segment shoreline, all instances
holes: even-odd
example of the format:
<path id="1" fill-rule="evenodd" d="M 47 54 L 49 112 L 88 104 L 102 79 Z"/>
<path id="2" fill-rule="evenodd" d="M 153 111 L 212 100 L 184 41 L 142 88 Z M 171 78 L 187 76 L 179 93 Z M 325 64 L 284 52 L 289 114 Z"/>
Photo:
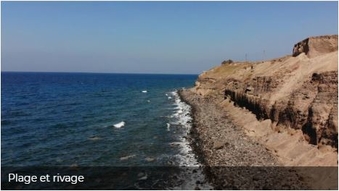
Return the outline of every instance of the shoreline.
<path id="1" fill-rule="evenodd" d="M 309 188 L 328 189 L 337 188 L 337 178 L 335 183 L 330 186 L 326 185 L 317 185 L 324 183 L 310 184 L 312 180 L 299 173 L 303 170 L 313 170 L 313 174 L 325 174 L 330 170 L 338 170 L 331 167 L 316 168 L 308 167 L 292 167 L 300 169 L 294 169 L 287 167 L 280 161 L 263 145 L 247 135 L 241 127 L 232 123 L 227 113 L 224 112 L 217 103 L 223 102 L 215 97 L 206 98 L 195 93 L 189 89 L 184 90 L 178 90 L 178 94 L 183 102 L 191 106 L 191 113 L 193 120 L 192 126 L 190 134 L 193 151 L 197 154 L 199 160 L 204 166 L 204 172 L 208 180 L 215 189 L 311 189 Z"/>

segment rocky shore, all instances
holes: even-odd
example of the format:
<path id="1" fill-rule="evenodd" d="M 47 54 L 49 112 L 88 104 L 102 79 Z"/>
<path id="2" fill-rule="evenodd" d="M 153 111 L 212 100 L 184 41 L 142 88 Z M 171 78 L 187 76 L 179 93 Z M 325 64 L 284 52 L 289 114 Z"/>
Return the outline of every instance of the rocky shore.
<path id="1" fill-rule="evenodd" d="M 298 44 L 293 49 L 293 55 L 267 61 L 257 62 L 227 62 L 201 74 L 196 82 L 195 87 L 179 91 L 180 98 L 192 107 L 193 123 L 191 133 L 193 150 L 200 156 L 201 161 L 205 166 L 205 171 L 209 180 L 216 189 L 338 189 L 337 147 L 337 116 L 338 68 L 337 35 L 309 38 Z"/>
<path id="2" fill-rule="evenodd" d="M 307 185 L 300 181 L 300 177 L 292 171 L 290 173 L 287 168 L 283 169 L 271 168 L 279 164 L 263 146 L 244 135 L 243 131 L 235 126 L 228 120 L 226 115 L 220 112 L 217 106 L 212 102 L 188 90 L 179 91 L 179 94 L 184 101 L 192 107 L 193 113 L 194 123 L 191 134 L 193 138 L 193 145 L 194 149 L 202 159 L 203 163 L 207 167 L 205 170 L 210 180 L 216 189 L 308 189 Z"/>

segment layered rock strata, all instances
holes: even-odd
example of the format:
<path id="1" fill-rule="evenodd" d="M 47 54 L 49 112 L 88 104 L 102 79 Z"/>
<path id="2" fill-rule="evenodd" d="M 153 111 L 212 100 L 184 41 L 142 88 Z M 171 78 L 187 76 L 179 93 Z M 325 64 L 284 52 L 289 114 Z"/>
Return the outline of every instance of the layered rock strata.
<path id="1" fill-rule="evenodd" d="M 214 68 L 199 75 L 194 87 L 180 92 L 181 97 L 194 108 L 194 126 L 191 131 L 195 141 L 193 145 L 207 167 L 206 171 L 216 187 L 222 189 L 297 189 L 301 188 L 326 189 L 338 189 L 337 175 L 338 153 L 338 61 L 337 36 L 331 36 L 311 37 L 295 45 L 293 55 L 260 62 L 230 62 Z M 232 173 L 235 169 L 214 167 L 226 167 L 262 166 L 266 167 L 287 166 L 318 166 L 324 166 L 325 170 L 318 172 L 319 168 L 307 168 L 299 169 L 297 174 L 291 173 L 295 171 L 289 169 L 290 173 L 273 168 L 276 172 L 264 169 L 263 180 L 254 175 L 258 170 L 253 172 L 249 169 L 239 172 L 239 169 Z M 268 178 L 269 174 L 282 181 L 278 183 Z M 291 177 L 287 181 L 286 177 Z M 235 176 L 238 172 L 239 177 Z"/>
<path id="2" fill-rule="evenodd" d="M 222 96 L 226 99 L 229 98 L 236 105 L 240 107 L 244 107 L 256 115 L 258 120 L 263 120 L 270 119 L 272 123 L 272 128 L 290 128 L 302 131 L 307 142 L 314 145 L 329 145 L 337 149 L 338 145 L 338 58 L 337 42 L 332 39 L 337 39 L 337 36 L 308 37 L 307 43 L 308 47 L 307 56 L 304 51 L 296 57 L 289 56 L 259 63 L 235 63 L 216 67 L 200 75 L 194 88 L 195 92 L 205 96 Z M 306 43 L 305 40 L 297 44 Z"/>

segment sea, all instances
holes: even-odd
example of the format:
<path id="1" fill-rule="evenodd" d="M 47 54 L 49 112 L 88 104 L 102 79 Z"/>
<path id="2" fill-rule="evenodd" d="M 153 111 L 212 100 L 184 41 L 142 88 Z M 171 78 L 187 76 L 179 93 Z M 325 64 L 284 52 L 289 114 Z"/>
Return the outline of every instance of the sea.
<path id="1" fill-rule="evenodd" d="M 73 167 L 81 169 L 86 168 L 95 174 L 92 178 L 103 181 L 85 181 L 85 188 L 91 187 L 97 189 L 208 189 L 212 188 L 205 177 L 201 163 L 191 147 L 190 129 L 192 128 L 192 119 L 190 106 L 181 101 L 177 90 L 194 86 L 197 75 L 128 74 L 59 73 L 18 72 L 1 72 L 1 165 L 10 171 L 14 168 L 41 168 L 53 174 L 53 168 Z M 23 184 L 21 186 L 34 186 L 29 188 L 45 188 L 37 184 Z M 115 176 L 108 176 L 110 170 L 114 172 Z M 2 171 L 2 176 L 7 174 Z"/>

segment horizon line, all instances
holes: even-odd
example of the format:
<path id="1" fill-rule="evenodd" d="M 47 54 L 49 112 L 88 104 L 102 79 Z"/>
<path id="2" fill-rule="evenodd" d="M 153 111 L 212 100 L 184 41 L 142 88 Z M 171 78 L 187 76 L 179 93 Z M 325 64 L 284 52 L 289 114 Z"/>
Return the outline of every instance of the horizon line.
<path id="1" fill-rule="evenodd" d="M 86 72 L 68 71 L 5 71 L 1 70 L 1 73 L 5 72 L 12 73 L 67 73 L 84 74 L 121 74 L 138 75 L 199 75 L 201 74 L 193 73 L 146 73 L 148 72 L 144 73 L 124 72 Z"/>

